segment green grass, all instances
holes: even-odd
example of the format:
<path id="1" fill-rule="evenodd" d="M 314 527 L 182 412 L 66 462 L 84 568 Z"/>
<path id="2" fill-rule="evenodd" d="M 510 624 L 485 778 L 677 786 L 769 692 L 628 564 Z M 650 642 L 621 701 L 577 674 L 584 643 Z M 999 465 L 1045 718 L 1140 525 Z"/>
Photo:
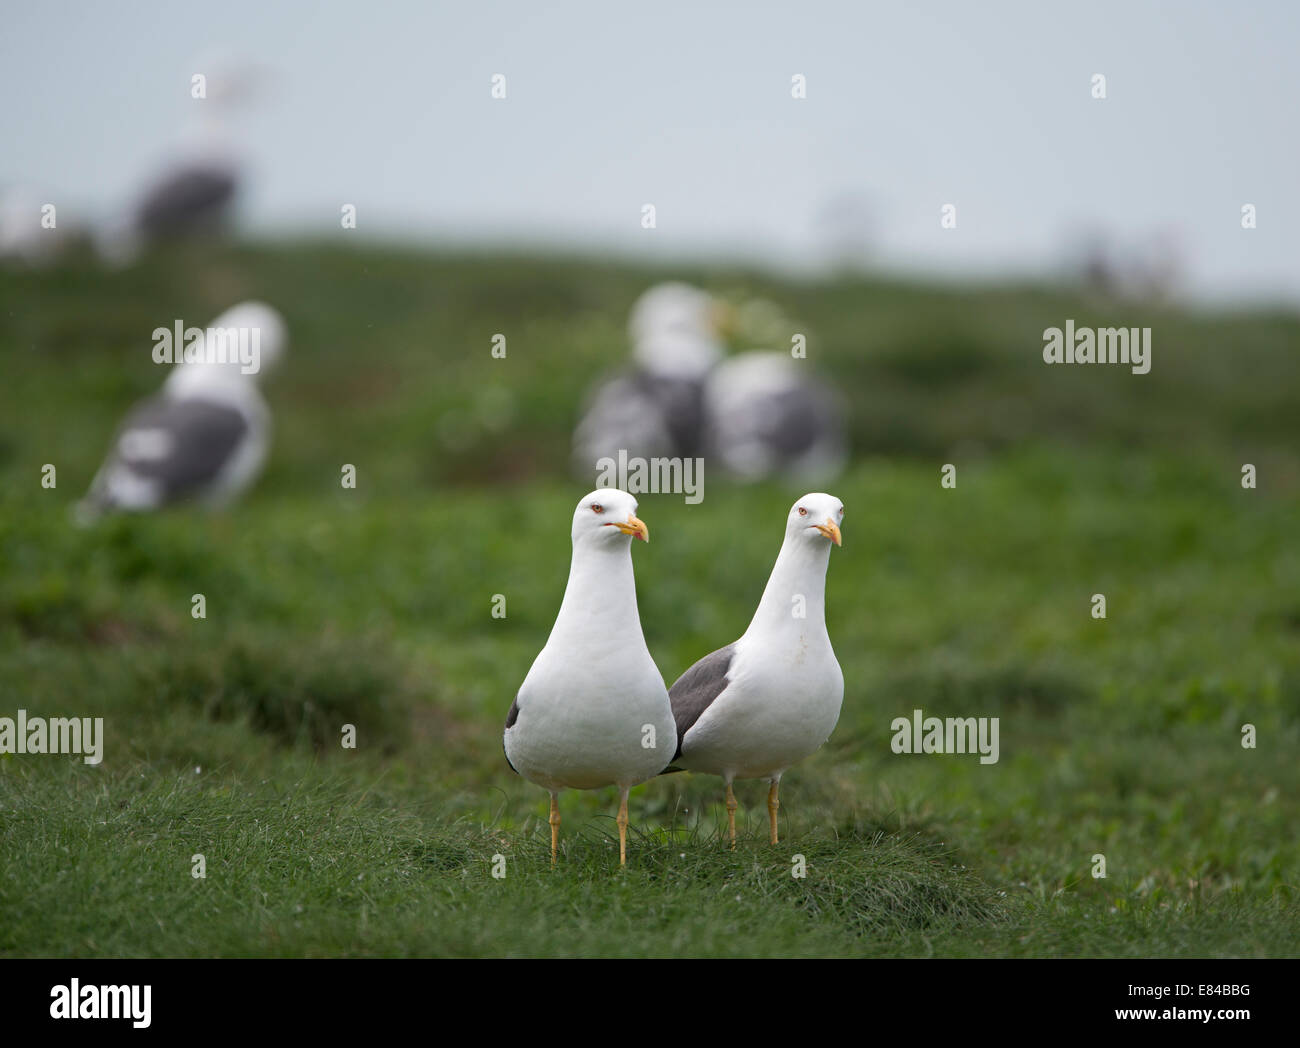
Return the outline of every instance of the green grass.
<path id="1" fill-rule="evenodd" d="M 742 841 L 729 851 L 718 779 L 674 774 L 633 791 L 629 868 L 618 870 L 613 791 L 564 795 L 561 863 L 551 870 L 545 794 L 508 771 L 499 741 L 506 709 L 553 620 L 567 571 L 569 513 L 588 483 L 565 476 L 568 432 L 584 385 L 617 358 L 627 305 L 659 273 L 579 260 L 437 256 L 301 246 L 168 255 L 118 275 L 78 266 L 50 274 L 3 274 L 0 294 L 0 714 L 104 716 L 107 758 L 96 768 L 67 757 L 0 756 L 0 953 L 14 955 L 1272 956 L 1299 952 L 1300 680 L 1300 322 L 1288 315 L 1196 315 L 1138 305 L 1085 303 L 1056 288 L 953 290 L 868 280 L 789 285 L 741 272 L 686 274 L 717 288 L 765 293 L 807 324 L 814 363 L 836 377 L 854 416 L 855 466 L 832 490 L 846 502 L 845 545 L 831 557 L 827 618 L 846 680 L 845 709 L 831 742 L 782 781 L 782 844 L 767 845 L 763 784 L 740 783 Z M 199 321 L 251 293 L 280 305 L 293 330 L 292 366 L 267 385 L 279 423 L 271 467 L 245 504 L 218 516 L 185 509 L 78 530 L 67 519 L 126 404 L 158 384 L 147 332 L 178 317 Z M 650 649 L 667 679 L 744 629 L 771 564 L 793 488 L 731 488 L 707 476 L 704 503 L 642 496 L 654 541 L 634 550 L 642 617 Z M 1154 325 L 1154 368 L 1147 377 L 1044 367 L 1040 331 L 1067 318 Z M 893 754 L 889 722 L 919 707 L 936 716 L 999 716 L 1002 760 Z M 1239 488 L 1241 462 L 1259 466 L 1259 490 Z M 342 463 L 358 465 L 358 490 L 338 488 Z M 941 463 L 958 464 L 957 490 L 939 487 Z M 488 354 L 495 331 L 510 338 L 505 362 Z M 357 726 L 359 749 L 340 748 L 342 724 Z M 58 465 L 58 488 L 39 487 L 45 462 Z M 1107 594 L 1108 618 L 1089 616 L 1094 592 Z M 206 595 L 207 619 L 190 617 L 192 594 Z M 494 593 L 507 595 L 507 618 L 490 617 Z M 1242 724 L 1256 726 L 1258 747 L 1241 748 Z M 1107 878 L 1090 876 L 1096 853 L 1106 855 Z"/>

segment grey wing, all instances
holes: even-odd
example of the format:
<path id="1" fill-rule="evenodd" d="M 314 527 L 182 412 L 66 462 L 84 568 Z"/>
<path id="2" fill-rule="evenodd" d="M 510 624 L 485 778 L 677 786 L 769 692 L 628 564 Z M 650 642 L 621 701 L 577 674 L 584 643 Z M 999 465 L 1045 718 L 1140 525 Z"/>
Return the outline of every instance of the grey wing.
<path id="1" fill-rule="evenodd" d="M 194 165 L 177 168 L 152 188 L 140 204 L 136 217 L 137 226 L 149 237 L 163 237 L 186 233 L 196 228 L 211 224 L 220 219 L 234 196 L 237 183 L 233 173 L 220 167 Z"/>
<path id="2" fill-rule="evenodd" d="M 672 760 L 681 757 L 683 744 L 686 734 L 710 705 L 728 686 L 727 676 L 736 647 L 733 643 L 708 655 L 691 666 L 673 685 L 669 692 L 670 701 L 677 730 L 677 748 Z"/>
<path id="3" fill-rule="evenodd" d="M 160 397 L 143 402 L 128 416 L 119 430 L 102 482 L 104 489 L 92 492 L 92 500 L 111 508 L 117 501 L 112 490 L 114 476 L 120 471 L 136 481 L 150 484 L 159 492 L 159 502 L 169 502 L 194 494 L 213 481 L 250 434 L 250 423 L 237 408 L 199 399 L 174 400 Z"/>

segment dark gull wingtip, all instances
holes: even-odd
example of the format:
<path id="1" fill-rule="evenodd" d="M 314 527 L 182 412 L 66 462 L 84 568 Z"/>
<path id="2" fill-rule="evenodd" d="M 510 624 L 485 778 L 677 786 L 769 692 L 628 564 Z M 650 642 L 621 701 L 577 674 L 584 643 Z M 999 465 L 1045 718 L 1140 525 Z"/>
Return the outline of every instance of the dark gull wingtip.
<path id="1" fill-rule="evenodd" d="M 518 699 L 516 697 L 511 706 L 506 720 L 505 731 L 507 732 L 513 727 L 517 720 L 519 711 Z M 505 750 L 504 732 L 503 735 L 503 751 L 505 754 L 507 763 L 513 772 L 519 774 L 509 758 L 508 754 Z"/>

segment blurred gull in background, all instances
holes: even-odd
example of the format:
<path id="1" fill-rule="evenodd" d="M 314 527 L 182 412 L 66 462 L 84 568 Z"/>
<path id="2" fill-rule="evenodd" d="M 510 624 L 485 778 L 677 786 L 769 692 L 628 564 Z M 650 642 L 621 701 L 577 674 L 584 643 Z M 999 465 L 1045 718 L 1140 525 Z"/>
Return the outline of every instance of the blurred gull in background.
<path id="1" fill-rule="evenodd" d="M 129 265 L 150 242 L 213 234 L 225 225 L 244 178 L 246 159 L 233 128 L 233 115 L 257 94 L 264 74 L 255 67 L 220 56 L 208 56 L 195 62 L 196 76 L 203 76 L 203 97 L 192 97 L 193 115 L 162 165 L 148 178 L 133 202 L 107 223 L 96 240 L 101 256 L 112 265 Z"/>
<path id="2" fill-rule="evenodd" d="M 574 435 L 574 467 L 581 476 L 591 472 L 600 458 L 617 458 L 621 450 L 629 456 L 682 458 L 703 456 L 737 480 L 752 481 L 781 474 L 799 480 L 830 480 L 839 474 L 847 460 L 848 448 L 841 404 L 829 386 L 810 373 L 810 364 L 783 352 L 751 351 L 727 358 L 722 337 L 736 328 L 748 336 L 776 340 L 789 325 L 773 302 L 755 299 L 737 309 L 699 289 L 680 283 L 664 283 L 645 292 L 634 306 L 629 319 L 633 367 L 596 385 Z"/>
<path id="3" fill-rule="evenodd" d="M 257 367 L 252 372 L 235 351 L 223 363 L 211 358 L 167 365 L 172 369 L 159 394 L 135 406 L 120 427 L 108 456 L 75 514 L 85 524 L 108 511 L 149 511 L 182 499 L 195 498 L 211 506 L 223 505 L 238 497 L 259 475 L 269 447 L 271 414 L 256 385 L 261 374 L 280 360 L 287 342 L 287 329 L 279 312 L 261 302 L 247 301 L 232 307 L 208 325 L 203 347 L 212 353 L 214 340 L 207 332 L 241 332 L 250 345 L 255 336 Z"/>

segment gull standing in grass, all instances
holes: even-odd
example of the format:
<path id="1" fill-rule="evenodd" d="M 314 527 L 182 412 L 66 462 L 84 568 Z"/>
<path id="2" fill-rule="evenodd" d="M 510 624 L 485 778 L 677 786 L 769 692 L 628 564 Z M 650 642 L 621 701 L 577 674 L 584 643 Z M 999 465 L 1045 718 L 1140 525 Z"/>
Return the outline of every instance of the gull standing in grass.
<path id="1" fill-rule="evenodd" d="M 627 802 L 630 788 L 662 772 L 676 746 L 676 727 L 665 684 L 647 648 L 639 620 L 630 547 L 632 538 L 648 541 L 648 528 L 636 515 L 637 501 L 625 491 L 611 488 L 593 491 L 580 501 L 573 515 L 571 567 L 561 607 L 547 642 L 535 660 L 508 713 L 503 742 L 508 763 L 517 773 L 551 792 L 552 864 L 556 861 L 560 820 L 557 797 L 561 789 L 596 789 L 613 785 L 621 791 L 618 818 L 621 866 L 626 864 Z"/>
<path id="2" fill-rule="evenodd" d="M 174 346 L 176 357 L 192 352 L 193 359 L 164 365 L 170 369 L 160 393 L 136 405 L 121 424 L 108 456 L 75 514 L 84 524 L 109 511 L 149 511 L 190 497 L 216 507 L 236 499 L 260 474 L 270 443 L 271 413 L 256 385 L 261 374 L 277 365 L 287 343 L 287 327 L 278 311 L 260 302 L 247 301 L 234 306 L 213 321 L 193 347 Z"/>
<path id="3" fill-rule="evenodd" d="M 671 770 L 690 770 L 719 775 L 724 779 L 731 846 L 736 846 L 734 779 L 764 779 L 770 783 L 768 803 L 772 844 L 778 843 L 779 778 L 792 764 L 816 751 L 835 729 L 841 707 L 845 682 L 825 625 L 824 594 L 831 544 L 841 545 L 842 501 L 826 493 L 809 493 L 793 505 L 787 518 L 784 541 L 753 619 L 740 639 L 693 664 L 669 691 L 679 739 Z"/>
<path id="4" fill-rule="evenodd" d="M 114 267 L 133 263 L 147 246 L 156 242 L 217 232 L 225 225 L 242 185 L 246 182 L 247 166 L 243 138 L 235 129 L 236 113 L 259 94 L 266 75 L 261 68 L 226 55 L 212 53 L 193 58 L 193 68 L 204 77 L 202 95 L 192 96 L 189 119 L 178 142 L 173 144 L 168 156 L 142 184 L 132 202 L 119 210 L 97 234 L 96 241 L 101 257 Z"/>

